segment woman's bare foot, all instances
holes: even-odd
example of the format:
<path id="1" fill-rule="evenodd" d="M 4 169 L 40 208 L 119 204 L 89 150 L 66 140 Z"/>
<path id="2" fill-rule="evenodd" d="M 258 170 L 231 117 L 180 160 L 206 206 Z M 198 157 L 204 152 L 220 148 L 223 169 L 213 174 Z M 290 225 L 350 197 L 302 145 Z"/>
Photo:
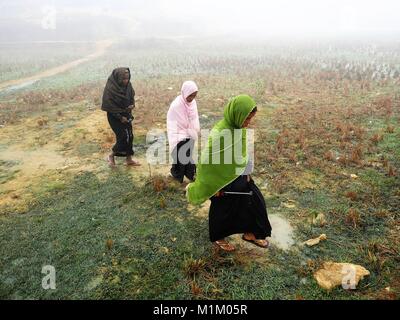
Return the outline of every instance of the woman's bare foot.
<path id="1" fill-rule="evenodd" d="M 115 159 L 113 154 L 111 154 L 107 157 L 107 161 L 108 163 L 111 167 L 115 167 L 116 166 Z"/>
<path id="2" fill-rule="evenodd" d="M 269 242 L 265 239 L 256 239 L 255 235 L 251 233 L 245 233 L 242 237 L 243 240 L 251 243 L 257 246 L 265 249 L 269 247 Z"/>
<path id="3" fill-rule="evenodd" d="M 227 242 L 227 241 L 223 239 L 221 240 L 215 241 L 215 243 L 218 247 L 224 251 L 228 252 L 232 252 L 236 250 L 234 246 Z"/>
<path id="4" fill-rule="evenodd" d="M 129 166 L 140 166 L 142 165 L 138 162 L 132 159 L 133 158 L 129 156 L 128 158 L 127 156 L 126 163 Z"/>

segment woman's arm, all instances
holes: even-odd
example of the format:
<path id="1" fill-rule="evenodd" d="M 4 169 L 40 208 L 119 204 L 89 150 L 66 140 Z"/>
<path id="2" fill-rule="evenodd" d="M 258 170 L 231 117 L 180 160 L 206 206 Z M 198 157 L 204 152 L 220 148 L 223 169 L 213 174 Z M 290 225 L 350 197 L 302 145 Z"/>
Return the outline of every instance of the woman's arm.
<path id="1" fill-rule="evenodd" d="M 128 108 L 131 112 L 135 107 L 135 99 L 133 95 L 133 99 L 132 97 L 129 107 L 128 105 Z"/>
<path id="2" fill-rule="evenodd" d="M 119 120 L 123 119 L 122 118 L 122 114 L 120 113 L 110 113 L 113 117 Z"/>
<path id="3" fill-rule="evenodd" d="M 188 124 L 188 133 L 193 139 L 197 140 L 200 133 L 200 126 L 198 113 L 196 111 L 196 115 L 191 119 L 192 118 L 188 118 L 189 123 Z"/>
<path id="4" fill-rule="evenodd" d="M 110 113 L 113 117 L 123 123 L 127 123 L 129 119 L 121 114 L 122 113 Z"/>

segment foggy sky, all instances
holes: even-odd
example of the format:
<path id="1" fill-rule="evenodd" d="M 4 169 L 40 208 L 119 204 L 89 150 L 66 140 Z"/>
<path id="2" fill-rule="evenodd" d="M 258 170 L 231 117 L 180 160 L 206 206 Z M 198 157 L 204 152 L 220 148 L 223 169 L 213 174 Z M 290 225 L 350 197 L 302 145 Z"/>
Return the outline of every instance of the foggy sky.
<path id="1" fill-rule="evenodd" d="M 280 37 L 338 36 L 361 35 L 400 35 L 400 0 L 277 0 L 273 1 L 249 0 L 126 0 L 113 1 L 109 0 L 70 0 L 16 0 L 12 1 L 0 0 L 0 41 L 39 40 L 87 40 L 107 38 L 119 36 L 142 37 L 184 37 L 203 36 Z M 50 7 L 56 11 L 55 28 L 43 28 L 43 18 Z"/>

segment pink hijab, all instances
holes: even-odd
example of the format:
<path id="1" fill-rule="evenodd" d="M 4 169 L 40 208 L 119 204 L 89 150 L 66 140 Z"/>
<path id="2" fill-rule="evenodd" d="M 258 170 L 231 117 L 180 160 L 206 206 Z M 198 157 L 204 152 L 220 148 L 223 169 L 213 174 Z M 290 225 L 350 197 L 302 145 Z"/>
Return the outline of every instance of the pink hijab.
<path id="1" fill-rule="evenodd" d="M 186 100 L 188 96 L 198 91 L 198 88 L 194 81 L 185 81 L 182 86 L 181 93 L 171 104 L 167 116 L 167 128 L 170 152 L 172 152 L 179 142 L 188 138 L 197 140 L 200 132 L 200 126 L 198 113 L 196 100 L 195 99 L 190 103 Z"/>

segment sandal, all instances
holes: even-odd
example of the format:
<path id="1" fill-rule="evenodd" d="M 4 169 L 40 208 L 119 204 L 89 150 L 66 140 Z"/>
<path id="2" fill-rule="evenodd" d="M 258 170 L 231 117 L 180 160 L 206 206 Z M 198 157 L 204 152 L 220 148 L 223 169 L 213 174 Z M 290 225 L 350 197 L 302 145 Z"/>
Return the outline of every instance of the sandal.
<path id="1" fill-rule="evenodd" d="M 223 240 L 219 240 L 214 242 L 220 249 L 226 252 L 232 252 L 236 250 L 234 246 L 228 243 L 227 241 Z"/>
<path id="2" fill-rule="evenodd" d="M 242 236 L 242 240 L 243 240 L 247 242 L 251 243 L 261 248 L 267 249 L 269 246 L 269 241 L 268 241 L 264 239 L 246 239 L 244 235 Z"/>

